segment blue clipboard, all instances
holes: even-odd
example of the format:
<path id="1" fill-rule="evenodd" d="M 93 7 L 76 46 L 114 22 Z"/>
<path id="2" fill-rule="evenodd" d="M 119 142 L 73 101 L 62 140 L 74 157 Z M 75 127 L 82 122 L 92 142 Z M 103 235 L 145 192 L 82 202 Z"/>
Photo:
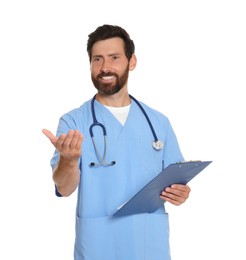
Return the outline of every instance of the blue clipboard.
<path id="1" fill-rule="evenodd" d="M 171 164 L 167 167 L 161 172 L 145 186 L 121 207 L 115 212 L 113 216 L 123 216 L 142 213 L 151 213 L 162 207 L 165 202 L 160 197 L 161 192 L 166 188 L 174 184 L 186 184 L 198 174 L 213 161 L 189 161 L 187 162 L 183 162 Z"/>

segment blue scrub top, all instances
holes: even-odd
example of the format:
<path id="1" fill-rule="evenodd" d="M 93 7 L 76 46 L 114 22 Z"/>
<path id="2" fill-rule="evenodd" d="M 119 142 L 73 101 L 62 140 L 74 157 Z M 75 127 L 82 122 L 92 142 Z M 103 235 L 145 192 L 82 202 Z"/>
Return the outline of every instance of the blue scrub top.
<path id="1" fill-rule="evenodd" d="M 108 109 L 95 100 L 95 111 L 97 120 L 107 128 L 107 153 L 106 158 L 107 162 L 116 161 L 115 165 L 111 166 L 89 167 L 90 163 L 98 161 L 90 135 L 89 128 L 93 121 L 91 111 L 91 99 L 80 107 L 67 113 L 60 118 L 56 136 L 66 133 L 71 129 L 78 130 L 85 135 L 82 145 L 82 155 L 79 162 L 81 175 L 79 187 L 76 214 L 76 234 L 74 256 L 74 260 L 170 260 L 169 231 L 168 215 L 163 207 L 153 213 L 139 214 L 117 218 L 111 216 L 116 212 L 118 207 L 128 200 L 168 165 L 183 160 L 176 136 L 167 117 L 161 113 L 140 102 L 149 117 L 159 139 L 164 142 L 164 149 L 159 151 L 152 148 L 153 137 L 152 133 L 144 115 L 136 103 L 132 101 L 128 117 L 123 127 L 120 123 Z M 102 156 L 104 149 L 104 142 L 102 129 L 94 126 L 94 136 L 97 148 Z M 56 150 L 51 161 L 52 169 L 56 166 L 59 155 Z"/>

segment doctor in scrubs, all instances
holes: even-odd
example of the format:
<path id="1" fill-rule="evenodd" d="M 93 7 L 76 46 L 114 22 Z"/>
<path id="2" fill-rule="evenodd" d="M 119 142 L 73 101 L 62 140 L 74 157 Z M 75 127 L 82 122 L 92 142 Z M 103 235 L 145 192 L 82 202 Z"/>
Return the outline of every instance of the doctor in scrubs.
<path id="1" fill-rule="evenodd" d="M 111 25 L 102 25 L 89 35 L 87 45 L 90 64 L 91 78 L 96 90 L 95 96 L 78 107 L 61 116 L 55 136 L 48 129 L 42 130 L 54 146 L 55 151 L 51 161 L 55 186 L 56 196 L 67 197 L 77 190 L 76 227 L 76 235 L 74 247 L 74 260 L 171 260 L 169 238 L 169 222 L 167 213 L 164 206 L 151 213 L 136 214 L 120 217 L 113 216 L 119 207 L 132 197 L 138 191 L 170 164 L 178 162 L 183 160 L 176 136 L 167 117 L 131 96 L 128 91 L 128 74 L 135 69 L 137 62 L 134 43 L 127 32 L 122 27 Z M 190 192 L 189 186 L 175 184 L 160 193 L 160 199 L 176 205 L 184 203 L 188 197 Z"/>

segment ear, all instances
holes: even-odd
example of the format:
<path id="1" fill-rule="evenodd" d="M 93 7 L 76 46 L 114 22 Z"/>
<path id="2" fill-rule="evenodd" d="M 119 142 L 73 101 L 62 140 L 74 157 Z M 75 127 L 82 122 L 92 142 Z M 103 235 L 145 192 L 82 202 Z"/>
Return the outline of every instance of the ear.
<path id="1" fill-rule="evenodd" d="M 130 60 L 129 65 L 129 71 L 133 71 L 135 68 L 137 63 L 137 59 L 135 54 L 133 54 Z"/>

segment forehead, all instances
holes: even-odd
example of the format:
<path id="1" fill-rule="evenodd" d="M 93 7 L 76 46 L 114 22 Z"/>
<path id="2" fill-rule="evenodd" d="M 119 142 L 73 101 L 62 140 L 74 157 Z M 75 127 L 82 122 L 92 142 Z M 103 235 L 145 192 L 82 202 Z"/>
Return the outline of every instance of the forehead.
<path id="1" fill-rule="evenodd" d="M 95 43 L 92 48 L 92 54 L 93 56 L 98 55 L 105 55 L 118 53 L 119 54 L 124 54 L 124 41 L 119 37 L 115 37 L 113 38 L 107 39 L 105 40 L 101 40 Z"/>

